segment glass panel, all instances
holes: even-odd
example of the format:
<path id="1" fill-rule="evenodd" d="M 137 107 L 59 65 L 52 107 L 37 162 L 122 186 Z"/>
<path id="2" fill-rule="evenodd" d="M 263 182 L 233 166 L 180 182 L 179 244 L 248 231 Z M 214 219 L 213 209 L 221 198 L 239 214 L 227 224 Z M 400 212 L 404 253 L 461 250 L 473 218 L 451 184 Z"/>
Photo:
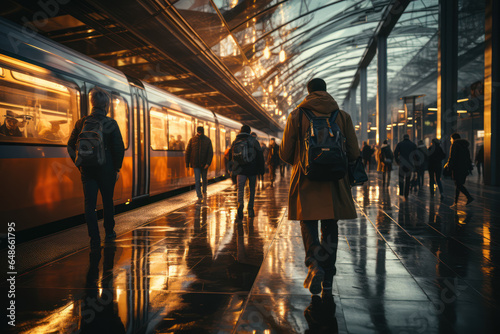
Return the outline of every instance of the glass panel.
<path id="1" fill-rule="evenodd" d="M 129 140 L 129 129 L 128 125 L 129 119 L 129 111 L 127 102 L 124 98 L 114 94 L 112 95 L 111 116 L 114 120 L 115 119 L 118 124 L 123 140 L 125 148 L 126 149 L 128 148 Z"/>
<path id="2" fill-rule="evenodd" d="M 24 62 L 16 60 L 16 64 L 23 72 L 2 68 L 2 76 L 0 80 L 0 117 L 2 124 L 0 128 L 0 142 L 12 142 L 46 144 L 66 145 L 72 130 L 79 116 L 79 91 L 71 84 L 50 76 L 46 70 Z M 30 74 L 33 69 L 46 74 L 43 76 Z"/>
<path id="3" fill-rule="evenodd" d="M 167 113 L 163 110 L 159 108 L 153 107 L 150 110 L 151 148 L 154 150 L 168 150 L 168 125 L 167 127 L 168 122 Z"/>
<path id="4" fill-rule="evenodd" d="M 192 123 L 190 118 L 186 115 L 168 109 L 168 118 L 169 140 L 169 150 L 173 150 L 184 151 L 188 140 L 192 137 Z"/>

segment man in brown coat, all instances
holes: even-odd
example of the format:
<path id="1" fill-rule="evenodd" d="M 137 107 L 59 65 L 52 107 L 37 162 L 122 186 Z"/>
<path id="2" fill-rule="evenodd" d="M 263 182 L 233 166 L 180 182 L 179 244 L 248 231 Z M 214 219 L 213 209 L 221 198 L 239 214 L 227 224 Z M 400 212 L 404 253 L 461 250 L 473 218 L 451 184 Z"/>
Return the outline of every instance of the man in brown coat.
<path id="1" fill-rule="evenodd" d="M 204 128 L 200 125 L 197 129 L 197 134 L 189 140 L 185 153 L 186 168 L 193 168 L 195 175 L 195 186 L 198 199 L 198 204 L 202 202 L 203 198 L 207 196 L 207 184 L 208 186 L 207 173 L 208 169 L 211 164 L 213 157 L 213 147 L 210 138 L 204 135 Z M 203 178 L 203 196 L 201 191 L 200 178 Z"/>
<path id="2" fill-rule="evenodd" d="M 303 174 L 300 165 L 300 149 L 304 146 L 299 146 L 299 108 L 309 109 L 317 116 L 327 116 L 339 108 L 333 97 L 326 92 L 326 82 L 321 79 L 312 79 L 307 86 L 309 94 L 299 106 L 288 117 L 280 148 L 280 158 L 293 166 L 289 192 L 289 204 L 288 219 L 293 220 L 300 220 L 302 234 L 306 255 L 305 263 L 309 270 L 304 286 L 314 294 L 320 293 L 323 287 L 323 294 L 331 295 L 333 278 L 336 271 L 335 265 L 338 239 L 338 227 L 337 223 L 339 219 L 353 219 L 357 217 L 347 174 L 343 179 L 332 181 L 312 181 Z M 350 115 L 341 109 L 335 121 L 346 139 L 346 151 L 349 162 L 355 161 L 360 155 L 357 139 Z M 304 138 L 309 125 L 308 117 L 302 117 L 302 138 Z M 318 234 L 318 220 L 321 220 L 321 243 Z"/>

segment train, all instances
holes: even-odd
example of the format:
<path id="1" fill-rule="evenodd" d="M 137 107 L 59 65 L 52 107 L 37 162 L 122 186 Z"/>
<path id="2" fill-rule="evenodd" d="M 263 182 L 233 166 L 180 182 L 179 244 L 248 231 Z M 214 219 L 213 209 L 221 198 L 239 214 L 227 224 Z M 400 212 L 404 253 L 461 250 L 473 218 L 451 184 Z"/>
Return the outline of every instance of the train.
<path id="1" fill-rule="evenodd" d="M 214 159 L 208 171 L 208 178 L 218 178 L 225 173 L 224 154 L 240 130 L 242 124 L 194 104 L 138 79 L 130 77 L 115 69 L 48 39 L 0 18 L 0 180 L 2 197 L 0 215 L 5 234 L 7 222 L 15 222 L 17 231 L 28 230 L 83 214 L 84 200 L 80 174 L 67 153 L 66 144 L 76 121 L 90 112 L 89 91 L 97 85 L 109 92 L 112 98 L 109 116 L 116 120 L 120 128 L 126 150 L 120 177 L 115 185 L 114 199 L 115 205 L 126 204 L 138 199 L 166 193 L 195 184 L 193 170 L 185 167 L 184 151 L 197 126 L 203 126 L 214 147 Z M 252 128 L 257 134 L 258 141 L 269 144 L 269 134 Z M 98 209 L 102 207 L 99 198 Z"/>

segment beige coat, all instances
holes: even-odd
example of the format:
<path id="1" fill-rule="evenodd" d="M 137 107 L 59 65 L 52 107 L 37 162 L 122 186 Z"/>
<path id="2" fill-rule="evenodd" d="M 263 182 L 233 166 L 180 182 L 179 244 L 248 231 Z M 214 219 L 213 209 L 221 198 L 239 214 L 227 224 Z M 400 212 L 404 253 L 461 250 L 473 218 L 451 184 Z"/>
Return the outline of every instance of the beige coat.
<path id="1" fill-rule="evenodd" d="M 293 220 L 347 219 L 353 219 L 357 217 L 347 174 L 343 179 L 336 181 L 311 181 L 303 174 L 299 165 L 298 137 L 299 110 L 295 109 L 288 117 L 280 148 L 280 158 L 293 166 L 289 194 L 289 206 L 288 219 Z M 311 110 L 317 115 L 327 115 L 339 108 L 337 102 L 326 92 L 319 91 L 309 94 L 299 106 Z M 346 139 L 347 147 L 347 155 L 350 162 L 356 160 L 360 154 L 358 142 L 350 115 L 341 109 L 336 121 Z M 302 116 L 302 137 L 303 139 L 309 124 L 305 115 Z"/>

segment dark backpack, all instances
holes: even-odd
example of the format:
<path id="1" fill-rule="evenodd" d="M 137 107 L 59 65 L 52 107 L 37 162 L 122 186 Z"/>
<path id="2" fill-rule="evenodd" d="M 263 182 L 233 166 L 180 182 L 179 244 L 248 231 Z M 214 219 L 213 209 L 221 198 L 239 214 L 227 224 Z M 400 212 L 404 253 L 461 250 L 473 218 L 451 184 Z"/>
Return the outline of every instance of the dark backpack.
<path id="1" fill-rule="evenodd" d="M 256 152 L 254 147 L 253 138 L 249 136 L 249 138 L 242 139 L 238 139 L 234 144 L 232 150 L 233 150 L 232 155 L 232 160 L 238 163 L 238 165 L 243 166 L 248 164 L 252 162 L 256 157 Z"/>
<path id="2" fill-rule="evenodd" d="M 301 108 L 299 110 L 299 136 L 302 147 L 301 151 L 300 163 L 303 173 L 310 179 L 316 181 L 327 181 L 338 180 L 342 178 L 346 175 L 348 168 L 348 161 L 346 153 L 346 140 L 335 121 L 340 111 L 336 110 L 329 117 L 323 117 L 315 116 L 310 110 Z M 302 138 L 302 114 L 305 114 L 310 124 L 307 130 L 304 138 Z"/>
<path id="3" fill-rule="evenodd" d="M 105 147 L 103 133 L 103 122 L 94 116 L 88 116 L 84 121 L 83 126 L 76 143 L 76 155 L 75 164 L 77 167 L 100 166 L 104 165 L 106 161 Z"/>

